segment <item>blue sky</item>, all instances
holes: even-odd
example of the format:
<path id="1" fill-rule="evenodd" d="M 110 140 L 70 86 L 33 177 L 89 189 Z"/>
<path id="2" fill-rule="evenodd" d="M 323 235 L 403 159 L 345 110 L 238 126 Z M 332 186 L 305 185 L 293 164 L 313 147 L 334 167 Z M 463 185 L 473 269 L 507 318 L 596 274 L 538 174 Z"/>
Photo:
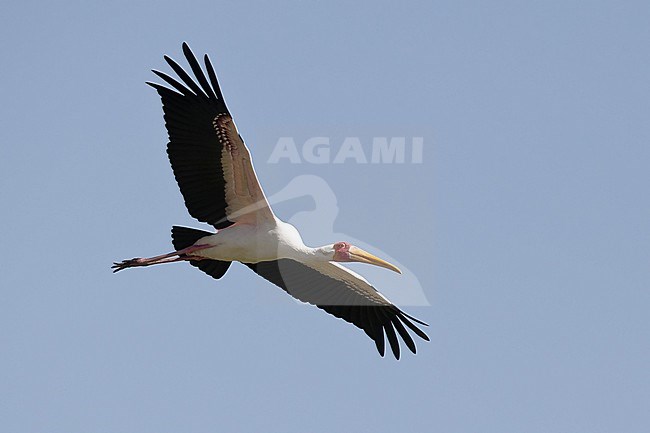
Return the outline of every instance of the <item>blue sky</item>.
<path id="1" fill-rule="evenodd" d="M 649 201 L 650 8 L 646 2 L 305 2 L 24 2 L 3 5 L 0 15 L 1 65 L 0 191 L 2 227 L 0 290 L 0 419 L 7 432 L 420 431 L 465 432 L 646 432 L 650 428 Z M 171 225 L 203 227 L 188 216 L 165 156 L 166 136 L 159 99 L 143 82 L 154 79 L 151 68 L 166 70 L 162 54 L 181 60 L 181 41 L 212 57 L 229 107 L 254 156 L 259 177 L 269 196 L 281 192 L 301 175 L 326 185 L 324 196 L 300 192 L 275 207 L 279 217 L 304 224 L 305 240 L 313 244 L 352 239 L 407 266 L 413 277 L 401 279 L 360 266 L 355 267 L 410 313 L 428 322 L 431 343 L 420 344 L 417 356 L 381 359 L 364 333 L 313 308 L 301 305 L 242 266 L 234 266 L 218 283 L 185 263 L 110 274 L 112 261 L 169 252 Z M 332 152 L 339 150 L 345 137 L 357 137 L 369 153 L 373 137 L 423 137 L 422 164 L 267 163 L 280 137 L 294 137 L 299 146 L 311 137 L 329 137 Z"/>

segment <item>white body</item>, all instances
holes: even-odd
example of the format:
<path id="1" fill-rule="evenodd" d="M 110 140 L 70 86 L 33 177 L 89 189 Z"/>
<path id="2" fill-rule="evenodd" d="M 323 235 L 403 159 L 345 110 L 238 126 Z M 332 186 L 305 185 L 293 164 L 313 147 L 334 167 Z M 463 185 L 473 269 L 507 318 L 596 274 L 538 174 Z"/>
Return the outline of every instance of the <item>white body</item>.
<path id="1" fill-rule="evenodd" d="M 243 223 L 237 223 L 227 228 L 219 230 L 216 234 L 199 239 L 194 245 L 214 245 L 214 247 L 198 251 L 192 254 L 214 260 L 229 261 L 238 261 L 246 263 L 255 263 L 283 258 L 299 259 L 303 260 L 314 254 L 314 249 L 305 246 L 297 229 L 293 226 L 275 218 L 271 220 L 265 220 L 255 225 Z"/>

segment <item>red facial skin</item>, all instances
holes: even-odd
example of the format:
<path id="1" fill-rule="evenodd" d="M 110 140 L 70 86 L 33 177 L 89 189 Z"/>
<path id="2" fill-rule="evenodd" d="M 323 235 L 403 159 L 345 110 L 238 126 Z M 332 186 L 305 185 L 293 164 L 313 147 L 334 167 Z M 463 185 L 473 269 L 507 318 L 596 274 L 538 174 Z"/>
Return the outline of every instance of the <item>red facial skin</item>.
<path id="1" fill-rule="evenodd" d="M 334 261 L 343 262 L 349 262 L 353 260 L 351 260 L 349 250 L 351 246 L 348 242 L 337 242 L 334 246 L 335 253 L 333 259 Z"/>

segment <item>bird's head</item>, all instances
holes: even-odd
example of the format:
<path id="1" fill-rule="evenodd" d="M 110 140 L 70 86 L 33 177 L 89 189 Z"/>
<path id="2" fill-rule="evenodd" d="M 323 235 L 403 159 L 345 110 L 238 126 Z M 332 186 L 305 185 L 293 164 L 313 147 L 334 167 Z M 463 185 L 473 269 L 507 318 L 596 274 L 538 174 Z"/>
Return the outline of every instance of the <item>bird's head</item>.
<path id="1" fill-rule="evenodd" d="M 347 242 L 340 241 L 323 248 L 324 253 L 329 256 L 329 260 L 337 262 L 357 262 L 370 264 L 388 269 L 401 274 L 401 271 L 395 266 L 390 263 L 379 258 L 370 253 Z"/>

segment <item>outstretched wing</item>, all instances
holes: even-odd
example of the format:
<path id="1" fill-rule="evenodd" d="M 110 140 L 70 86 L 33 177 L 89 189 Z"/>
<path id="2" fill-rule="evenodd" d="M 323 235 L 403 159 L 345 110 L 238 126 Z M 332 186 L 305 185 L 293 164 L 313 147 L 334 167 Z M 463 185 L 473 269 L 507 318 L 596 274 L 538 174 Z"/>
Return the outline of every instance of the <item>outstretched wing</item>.
<path id="1" fill-rule="evenodd" d="M 209 82 L 188 45 L 183 43 L 183 51 L 198 84 L 173 60 L 166 56 L 164 58 L 180 79 L 182 83 L 164 73 L 157 71 L 152 71 L 170 85 L 172 89 L 150 82 L 146 83 L 157 90 L 162 100 L 165 123 L 169 137 L 167 151 L 172 168 L 189 213 L 199 221 L 209 223 L 218 229 L 225 228 L 235 222 L 256 224 L 261 219 L 272 219 L 273 215 L 253 168 L 251 156 L 240 135 L 226 106 L 213 68 L 207 54 L 204 59 Z"/>
<path id="2" fill-rule="evenodd" d="M 283 289 L 298 300 L 312 304 L 335 316 L 355 325 L 364 331 L 375 343 L 380 355 L 384 357 L 385 333 L 395 358 L 400 359 L 400 348 L 396 331 L 411 352 L 416 353 L 416 345 L 405 326 L 424 340 L 429 341 L 428 336 L 414 324 L 427 325 L 403 312 L 384 297 L 361 276 L 344 267 L 332 262 L 314 263 L 305 264 L 291 259 L 281 259 L 273 261 L 260 262 L 254 264 L 244 263 L 253 271 Z"/>

